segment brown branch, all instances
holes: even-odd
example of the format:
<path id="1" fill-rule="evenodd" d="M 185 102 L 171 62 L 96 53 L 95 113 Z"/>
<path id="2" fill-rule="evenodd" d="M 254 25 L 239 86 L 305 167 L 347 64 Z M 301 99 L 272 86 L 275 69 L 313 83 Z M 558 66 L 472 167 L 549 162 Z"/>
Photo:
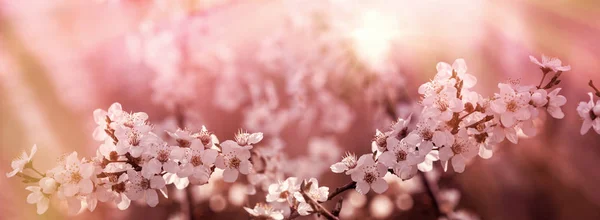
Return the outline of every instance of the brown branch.
<path id="1" fill-rule="evenodd" d="M 324 216 L 326 218 L 330 220 L 338 220 L 339 218 L 331 213 L 318 202 L 306 193 L 306 189 L 310 188 L 311 183 L 307 184 L 305 180 L 301 185 L 301 187 L 300 192 L 304 199 L 311 207 L 315 212 L 320 214 Z"/>
<path id="2" fill-rule="evenodd" d="M 592 80 L 590 80 L 588 84 L 595 92 L 595 95 L 599 97 L 600 97 L 600 90 L 596 87 L 594 85 Z"/>
<path id="3" fill-rule="evenodd" d="M 328 197 L 328 201 L 332 200 L 335 197 L 343 192 L 347 190 L 356 188 L 356 182 L 353 181 L 341 187 L 336 188 L 336 190 L 334 192 L 330 193 Z"/>

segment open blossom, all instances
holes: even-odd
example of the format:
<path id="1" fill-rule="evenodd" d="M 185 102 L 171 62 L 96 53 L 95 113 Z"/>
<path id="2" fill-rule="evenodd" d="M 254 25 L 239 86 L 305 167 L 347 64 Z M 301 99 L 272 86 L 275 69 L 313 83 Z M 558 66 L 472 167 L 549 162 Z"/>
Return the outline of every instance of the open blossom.
<path id="1" fill-rule="evenodd" d="M 404 140 L 399 140 L 395 138 L 388 138 L 388 150 L 384 152 L 379 156 L 378 161 L 391 168 L 400 171 L 413 169 L 410 166 L 414 166 L 424 161 L 425 154 L 419 156 L 419 151 L 416 150 L 415 147 L 408 144 Z M 431 149 L 427 150 L 423 149 L 423 151 L 429 152 Z M 396 173 L 400 176 L 402 174 Z M 407 175 L 404 176 L 408 177 Z"/>
<path id="2" fill-rule="evenodd" d="M 529 101 L 530 103 L 531 96 L 529 92 L 518 92 L 514 90 L 511 86 L 507 84 L 499 83 L 498 86 L 500 89 L 500 94 L 496 94 L 496 99 L 492 101 L 491 105 L 491 109 L 496 113 L 500 115 L 500 120 L 504 126 L 508 127 L 512 126 L 519 120 L 526 120 L 530 119 L 531 115 Z"/>
<path id="3" fill-rule="evenodd" d="M 148 117 L 145 113 L 133 113 L 127 117 L 123 123 L 115 128 L 115 135 L 119 141 L 116 146 L 118 147 L 117 151 L 126 151 L 130 153 L 134 157 L 139 157 L 150 144 L 157 142 L 158 137 L 154 134 L 150 132 L 151 127 L 145 122 Z"/>
<path id="4" fill-rule="evenodd" d="M 42 192 L 42 188 L 38 186 L 29 186 L 25 188 L 30 191 L 32 192 L 27 196 L 27 203 L 32 204 L 36 204 L 37 208 L 37 214 L 42 214 L 46 212 L 49 206 L 49 198 Z"/>
<path id="5" fill-rule="evenodd" d="M 160 173 L 163 170 L 170 173 L 175 173 L 179 171 L 179 165 L 172 159 L 177 157 L 174 151 L 177 147 L 170 146 L 165 142 L 159 142 L 157 143 L 152 143 L 149 148 L 146 152 L 151 158 L 143 167 L 142 171 L 142 175 L 147 178 L 151 178 L 150 177 Z"/>
<path id="6" fill-rule="evenodd" d="M 581 135 L 586 134 L 592 126 L 596 132 L 600 135 L 600 100 L 594 103 L 593 97 L 594 97 L 593 93 L 589 93 L 590 98 L 590 102 L 580 102 L 577 109 L 579 115 L 583 121 L 583 123 L 580 131 Z"/>
<path id="7" fill-rule="evenodd" d="M 217 158 L 215 164 L 217 168 L 224 169 L 223 178 L 224 182 L 233 182 L 238 178 L 239 172 L 246 175 L 251 171 L 252 165 L 249 160 L 251 155 L 249 149 L 241 147 L 235 142 L 230 140 L 227 140 L 221 144 L 222 149 L 222 153 Z"/>
<path id="8" fill-rule="evenodd" d="M 243 147 L 247 147 L 252 150 L 252 145 L 257 143 L 261 141 L 263 138 L 263 133 L 257 132 L 259 133 L 250 133 L 244 132 L 240 130 L 235 136 L 235 140 L 238 145 Z"/>
<path id="9" fill-rule="evenodd" d="M 308 196 L 318 202 L 324 202 L 328 200 L 329 191 L 329 187 L 319 187 L 317 179 L 311 178 L 308 182 L 310 185 L 309 189 L 305 191 Z M 306 215 L 310 215 L 313 211 L 312 207 L 308 204 L 303 195 L 299 192 L 295 192 L 294 197 L 299 203 L 297 210 L 299 214 L 304 216 Z"/>
<path id="10" fill-rule="evenodd" d="M 479 151 L 479 145 L 476 144 L 473 139 L 470 138 L 465 129 L 461 129 L 456 135 L 454 143 L 451 145 L 446 146 L 441 149 L 439 153 L 440 159 L 444 164 L 451 160 L 451 163 L 455 171 L 456 172 L 461 173 L 464 171 L 465 167 L 467 161 L 478 155 Z M 447 165 L 444 165 L 445 170 Z"/>
<path id="11" fill-rule="evenodd" d="M 59 193 L 66 197 L 72 197 L 78 194 L 83 196 L 92 192 L 94 187 L 93 183 L 90 179 L 94 173 L 94 168 L 93 164 L 84 160 L 79 160 L 76 151 L 66 157 L 63 164 L 55 168 L 51 171 L 54 175 L 54 177 L 59 184 L 60 182 Z"/>
<path id="12" fill-rule="evenodd" d="M 171 132 L 167 131 L 168 135 L 175 139 L 179 147 L 184 148 L 188 148 L 191 146 L 192 140 L 196 139 L 192 133 L 190 131 L 181 129 L 177 129 L 175 132 Z"/>
<path id="13" fill-rule="evenodd" d="M 562 66 L 562 62 L 560 59 L 547 57 L 546 55 L 542 55 L 542 59 L 541 62 L 536 58 L 534 56 L 530 56 L 530 61 L 539 66 L 546 71 L 552 70 L 553 71 L 558 72 L 556 71 L 561 71 L 563 72 L 571 70 L 571 69 L 570 65 L 564 66 Z"/>
<path id="14" fill-rule="evenodd" d="M 126 189 L 126 182 L 128 179 L 128 175 L 125 173 L 118 176 L 113 176 L 100 180 L 101 185 L 99 184 L 96 189 L 96 196 L 99 201 L 104 202 L 112 201 L 116 203 L 118 209 L 123 210 L 127 209 L 130 205 L 131 201 L 125 193 Z"/>
<path id="15" fill-rule="evenodd" d="M 284 202 L 288 201 L 290 202 L 296 192 L 300 191 L 300 181 L 295 177 L 288 177 L 285 181 L 277 183 L 271 184 L 268 188 L 268 193 L 266 197 L 266 202 Z"/>
<path id="16" fill-rule="evenodd" d="M 372 188 L 376 193 L 380 194 L 386 191 L 388 187 L 387 182 L 383 178 L 386 174 L 388 170 L 385 164 L 374 161 L 372 154 L 365 154 L 360 157 L 355 168 L 348 171 L 351 175 L 353 181 L 357 182 L 356 189 L 359 193 L 364 194 L 368 193 Z"/>
<path id="17" fill-rule="evenodd" d="M 258 204 L 257 203 L 253 209 L 252 209 L 245 207 L 244 208 L 248 213 L 256 219 L 265 219 L 280 220 L 284 219 L 283 212 L 283 211 L 273 209 L 270 205 L 259 203 Z"/>
<path id="18" fill-rule="evenodd" d="M 109 107 L 108 111 L 101 109 L 97 109 L 93 112 L 94 120 L 98 126 L 95 129 L 93 133 L 93 138 L 98 141 L 106 140 L 108 136 L 105 130 L 110 128 L 110 126 L 113 122 L 122 120 L 122 116 L 126 114 L 122 111 L 122 107 L 120 103 L 114 103 Z"/>
<path id="19" fill-rule="evenodd" d="M 467 67 L 466 63 L 464 59 L 456 59 L 451 67 L 448 63 L 443 62 L 439 62 L 436 67 L 437 71 L 438 71 L 435 78 L 437 80 L 446 80 L 450 79 L 455 72 L 457 77 L 463 81 L 463 88 L 467 89 L 473 87 L 477 82 L 476 77 L 472 75 L 467 73 Z"/>
<path id="20" fill-rule="evenodd" d="M 35 145 L 34 144 L 29 155 L 28 156 L 26 152 L 22 152 L 21 156 L 20 156 L 12 161 L 11 164 L 12 171 L 6 174 L 6 176 L 10 178 L 14 176 L 18 173 L 23 172 L 23 170 L 28 163 L 30 163 L 33 157 L 37 151 L 37 146 Z"/>
<path id="21" fill-rule="evenodd" d="M 136 200 L 144 198 L 150 207 L 154 207 L 159 203 L 157 190 L 162 190 L 165 186 L 165 181 L 162 176 L 152 176 L 151 178 L 147 178 L 143 177 L 140 173 L 132 170 L 128 170 L 127 173 L 129 180 L 128 185 L 127 183 L 126 188 L 125 195 L 132 200 Z"/>
<path id="22" fill-rule="evenodd" d="M 334 164 L 330 166 L 330 169 L 335 173 L 339 173 L 346 172 L 346 174 L 350 174 L 346 171 L 353 169 L 357 166 L 357 159 L 355 154 L 351 153 L 346 153 L 346 156 L 343 157 L 342 161 Z"/>
<path id="23" fill-rule="evenodd" d="M 190 147 L 186 149 L 179 149 L 184 151 L 183 157 L 180 160 L 183 164 L 180 171 L 176 174 L 180 177 L 188 177 L 193 179 L 195 183 L 199 184 L 203 184 L 207 183 L 211 173 L 210 167 L 214 164 L 218 155 L 217 151 L 213 149 L 205 149 L 200 140 L 196 139 L 192 141 Z"/>

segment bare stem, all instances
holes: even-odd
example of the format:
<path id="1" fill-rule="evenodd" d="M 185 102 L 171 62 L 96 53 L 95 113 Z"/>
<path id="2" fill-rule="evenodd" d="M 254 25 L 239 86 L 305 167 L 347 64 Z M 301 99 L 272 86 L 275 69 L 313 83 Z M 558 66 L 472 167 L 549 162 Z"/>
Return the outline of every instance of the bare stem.
<path id="1" fill-rule="evenodd" d="M 303 183 L 300 192 L 302 195 L 304 199 L 311 207 L 315 212 L 320 214 L 324 216 L 326 218 L 330 220 L 338 220 L 339 218 L 334 215 L 325 208 L 318 202 L 306 193 L 306 188 L 305 190 L 304 185 Z"/>
<path id="2" fill-rule="evenodd" d="M 592 80 L 590 80 L 588 84 L 595 92 L 595 95 L 599 97 L 600 97 L 600 90 L 594 85 Z"/>
<path id="3" fill-rule="evenodd" d="M 330 193 L 328 197 L 328 201 L 331 200 L 338 195 L 347 190 L 356 188 L 356 182 L 353 181 L 341 187 L 336 188 L 336 190 L 334 192 Z"/>

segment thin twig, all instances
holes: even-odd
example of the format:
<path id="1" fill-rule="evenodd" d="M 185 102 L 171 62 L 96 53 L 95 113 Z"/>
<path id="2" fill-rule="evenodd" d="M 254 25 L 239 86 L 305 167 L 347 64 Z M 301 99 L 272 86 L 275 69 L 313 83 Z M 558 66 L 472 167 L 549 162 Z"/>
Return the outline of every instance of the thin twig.
<path id="1" fill-rule="evenodd" d="M 594 86 L 593 82 L 594 81 L 590 80 L 588 85 L 592 88 L 594 89 L 595 93 L 596 96 L 600 97 L 600 90 Z"/>
<path id="2" fill-rule="evenodd" d="M 311 207 L 315 212 L 320 214 L 324 216 L 326 218 L 330 220 L 338 220 L 339 218 L 334 215 L 325 208 L 318 202 L 306 193 L 306 188 L 310 188 L 310 186 L 306 187 L 306 180 L 301 186 L 300 192 L 304 199 Z"/>
<path id="3" fill-rule="evenodd" d="M 336 188 L 336 190 L 334 192 L 330 193 L 328 197 L 328 201 L 332 200 L 335 197 L 343 192 L 347 190 L 356 188 L 356 182 L 353 181 L 341 187 Z"/>

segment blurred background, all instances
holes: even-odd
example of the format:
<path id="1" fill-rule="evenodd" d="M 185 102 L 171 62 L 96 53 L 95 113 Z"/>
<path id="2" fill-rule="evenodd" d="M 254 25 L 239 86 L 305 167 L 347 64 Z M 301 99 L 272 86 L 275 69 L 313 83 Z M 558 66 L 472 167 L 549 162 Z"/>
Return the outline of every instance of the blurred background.
<path id="1" fill-rule="evenodd" d="M 0 0 L 0 173 L 9 172 L 12 159 L 36 143 L 39 149 L 34 165 L 44 170 L 52 167 L 58 156 L 74 151 L 91 158 L 100 144 L 92 139 L 94 108 L 106 109 L 112 102 L 120 102 L 126 111 L 145 111 L 158 129 L 175 129 L 174 112 L 185 111 L 186 127 L 198 129 L 204 124 L 222 139 L 231 139 L 238 128 L 265 133 L 265 149 L 285 153 L 282 171 L 287 176 L 318 177 L 321 184 L 333 189 L 350 181 L 349 176 L 330 173 L 327 168 L 347 151 L 367 153 L 376 128 L 385 128 L 393 120 L 386 116 L 387 102 L 403 117 L 417 111 L 417 87 L 434 76 L 436 63 L 465 58 L 471 74 L 479 78 L 475 90 L 488 96 L 497 91 L 497 83 L 515 79 L 524 84 L 537 84 L 541 76 L 539 68 L 530 62 L 528 56 L 553 56 L 572 66 L 572 71 L 563 74 L 561 88 L 568 101 L 564 108 L 565 118 L 537 121 L 538 136 L 521 140 L 518 145 L 507 143 L 496 147 L 492 159 L 474 159 L 463 174 L 432 172 L 429 177 L 434 180 L 443 209 L 483 219 L 600 219 L 600 173 L 595 169 L 600 158 L 600 135 L 590 132 L 582 137 L 579 133 L 581 122 L 575 109 L 579 102 L 588 100 L 588 80 L 600 81 L 600 2 L 595 0 L 417 1 L 383 1 L 221 0 L 92 0 L 22 1 Z M 185 192 L 175 190 L 154 209 L 135 203 L 127 211 L 119 211 L 111 204 L 102 204 L 92 213 L 85 211 L 76 216 L 66 216 L 66 205 L 53 202 L 47 214 L 37 216 L 34 205 L 26 204 L 27 192 L 17 179 L 0 178 L 0 219 L 188 219 L 184 210 Z M 430 201 L 416 179 L 403 182 L 388 176 L 391 187 L 384 195 L 347 193 L 341 217 L 347 219 L 433 219 Z M 248 219 L 242 208 L 264 200 L 264 194 L 248 195 L 247 180 L 227 185 L 216 176 L 210 184 L 192 188 L 195 217 L 205 219 Z"/>

